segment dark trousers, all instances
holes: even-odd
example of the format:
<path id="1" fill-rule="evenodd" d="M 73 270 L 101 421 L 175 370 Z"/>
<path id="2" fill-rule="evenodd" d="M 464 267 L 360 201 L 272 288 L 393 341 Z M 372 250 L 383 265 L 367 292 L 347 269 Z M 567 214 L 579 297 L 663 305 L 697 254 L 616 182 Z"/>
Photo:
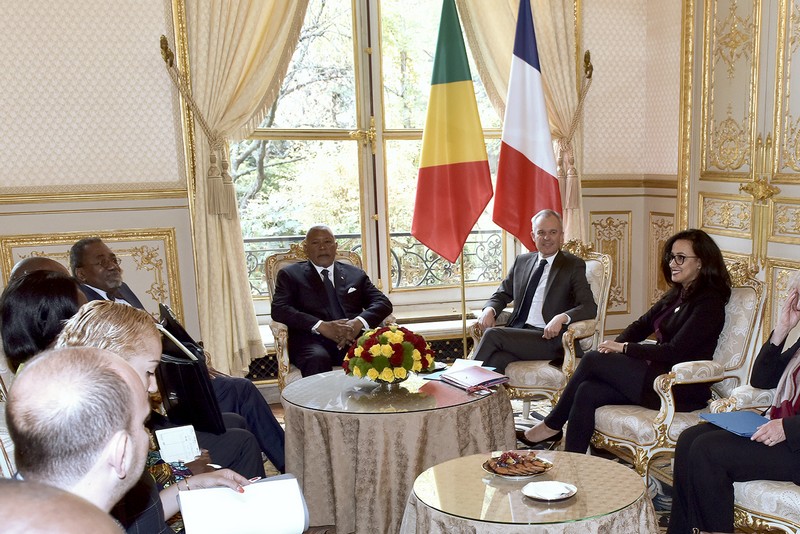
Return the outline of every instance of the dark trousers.
<path id="1" fill-rule="evenodd" d="M 563 356 L 561 335 L 548 340 L 542 337 L 543 332 L 541 329 L 525 328 L 496 327 L 487 329 L 475 349 L 475 359 L 483 361 L 485 366 L 495 367 L 497 372 L 504 373 L 507 365 L 515 361 L 526 360 L 551 360 Z"/>
<path id="2" fill-rule="evenodd" d="M 232 412 L 238 414 L 246 420 L 246 427 L 257 439 L 260 449 L 280 472 L 285 472 L 285 442 L 284 431 L 274 416 L 268 404 L 255 385 L 249 379 L 224 376 L 215 376 L 211 381 L 221 412 Z"/>
<path id="3" fill-rule="evenodd" d="M 594 350 L 583 356 L 573 375 L 568 382 L 559 401 L 544 421 L 547 426 L 558 431 L 569 421 L 565 442 L 565 451 L 583 453 L 588 449 L 595 425 L 595 410 L 602 406 L 615 404 L 620 405 L 639 404 L 651 408 L 658 408 L 643 403 L 642 393 L 647 361 L 637 360 L 622 354 L 611 353 L 604 354 Z"/>
<path id="4" fill-rule="evenodd" d="M 704 531 L 725 532 L 734 532 L 734 492 L 733 483 L 755 480 L 793 481 L 793 475 L 800 471 L 800 454 L 791 451 L 786 440 L 771 447 L 734 434 L 707 423 L 701 423 L 682 432 L 676 446 L 673 477 L 673 497 L 668 534 L 691 533 L 694 527 Z"/>
<path id="5" fill-rule="evenodd" d="M 334 342 L 320 335 L 314 337 L 313 342 L 308 342 L 292 344 L 290 337 L 289 348 L 290 360 L 301 372 L 303 377 L 309 376 L 332 370 L 333 366 L 340 366 L 342 363 L 347 350 L 339 350 Z"/>

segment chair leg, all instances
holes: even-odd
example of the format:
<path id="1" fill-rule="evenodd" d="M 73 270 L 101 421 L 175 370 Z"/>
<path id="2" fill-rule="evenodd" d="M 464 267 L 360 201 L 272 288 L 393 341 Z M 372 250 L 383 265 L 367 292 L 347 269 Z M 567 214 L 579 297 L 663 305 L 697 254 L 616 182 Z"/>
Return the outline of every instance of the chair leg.
<path id="1" fill-rule="evenodd" d="M 522 413 L 522 417 L 527 420 L 530 419 L 530 410 L 531 402 L 528 400 L 524 400 L 523 403 Z"/>

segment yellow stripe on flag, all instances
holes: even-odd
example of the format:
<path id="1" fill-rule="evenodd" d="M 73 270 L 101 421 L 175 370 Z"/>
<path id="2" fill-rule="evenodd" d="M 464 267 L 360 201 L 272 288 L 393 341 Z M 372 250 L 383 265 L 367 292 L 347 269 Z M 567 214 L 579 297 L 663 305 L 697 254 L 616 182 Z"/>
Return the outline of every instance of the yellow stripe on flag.
<path id="1" fill-rule="evenodd" d="M 458 82 L 432 85 L 425 128 L 423 138 L 420 167 L 488 160 L 483 138 L 480 120 L 477 110 L 473 85 L 471 80 Z"/>

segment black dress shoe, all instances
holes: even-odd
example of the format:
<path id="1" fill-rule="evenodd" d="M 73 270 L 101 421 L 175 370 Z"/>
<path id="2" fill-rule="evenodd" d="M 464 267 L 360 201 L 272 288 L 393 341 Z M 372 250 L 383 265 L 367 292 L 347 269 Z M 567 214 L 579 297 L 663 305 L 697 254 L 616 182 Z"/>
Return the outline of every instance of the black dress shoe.
<path id="1" fill-rule="evenodd" d="M 525 436 L 525 431 L 520 430 L 516 430 L 516 435 L 517 439 L 524 444 L 529 447 L 534 447 L 538 446 L 547 442 L 560 442 L 563 438 L 563 431 L 560 431 L 555 435 L 540 441 L 535 442 L 528 440 Z"/>

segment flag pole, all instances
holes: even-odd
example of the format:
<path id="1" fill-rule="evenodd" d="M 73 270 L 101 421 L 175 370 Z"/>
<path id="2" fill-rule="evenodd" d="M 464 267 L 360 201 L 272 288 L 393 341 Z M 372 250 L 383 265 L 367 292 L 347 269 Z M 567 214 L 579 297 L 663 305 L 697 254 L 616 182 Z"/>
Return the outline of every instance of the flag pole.
<path id="1" fill-rule="evenodd" d="M 465 360 L 467 357 L 467 338 L 466 331 L 467 333 L 466 318 L 466 305 L 465 282 L 465 276 L 464 251 L 463 247 L 459 257 L 460 259 L 461 300 L 462 324 L 462 338 L 463 356 Z"/>

